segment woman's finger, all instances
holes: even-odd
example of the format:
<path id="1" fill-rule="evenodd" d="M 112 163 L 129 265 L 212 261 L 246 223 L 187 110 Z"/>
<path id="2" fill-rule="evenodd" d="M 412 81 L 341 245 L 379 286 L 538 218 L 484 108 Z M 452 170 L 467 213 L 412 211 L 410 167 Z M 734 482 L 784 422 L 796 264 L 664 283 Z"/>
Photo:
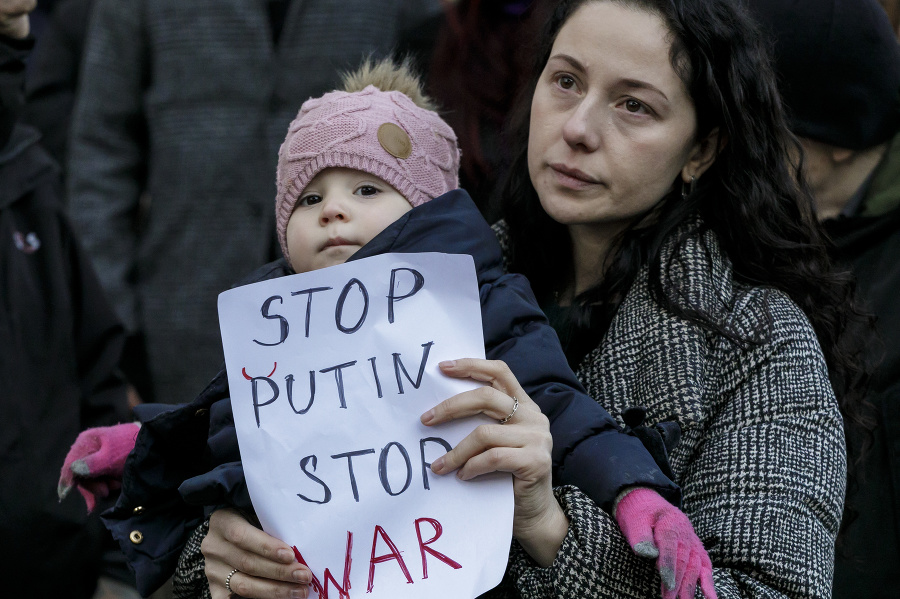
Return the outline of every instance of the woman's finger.
<path id="1" fill-rule="evenodd" d="M 433 471 L 438 474 L 444 474 L 460 468 L 474 457 L 485 452 L 498 447 L 511 447 L 520 448 L 528 442 L 522 435 L 511 428 L 498 425 L 480 425 L 443 456 L 433 462 L 432 467 Z"/>
<path id="2" fill-rule="evenodd" d="M 498 446 L 479 453 L 466 461 L 457 474 L 461 480 L 469 480 L 488 473 L 497 472 L 504 472 L 511 473 L 519 480 L 531 483 L 542 478 L 545 467 L 541 453 L 530 446 L 520 448 L 503 446 Z"/>
<path id="3" fill-rule="evenodd" d="M 493 471 L 511 472 L 518 478 L 528 479 L 542 476 L 545 465 L 549 469 L 549 462 L 545 464 L 544 456 L 549 457 L 552 446 L 552 439 L 546 424 L 546 419 L 541 413 L 529 418 L 532 422 L 522 422 L 515 426 L 496 424 L 484 424 L 477 427 L 446 454 L 432 463 L 432 470 L 438 474 L 445 474 L 459 468 L 458 476 L 465 480 Z M 497 451 L 501 448 L 517 450 L 516 452 Z"/>
<path id="4" fill-rule="evenodd" d="M 516 398 L 492 387 L 485 386 L 458 394 L 440 403 L 422 415 L 421 420 L 425 425 L 435 425 L 457 419 L 483 414 L 498 421 L 508 416 L 514 409 L 517 413 L 523 409 L 524 394 L 516 409 Z"/>
<path id="5" fill-rule="evenodd" d="M 488 360 L 468 358 L 441 362 L 439 366 L 443 374 L 457 378 L 468 378 L 489 384 L 494 388 L 512 396 L 525 395 L 524 391 L 505 362 L 498 360 Z"/>
<path id="6" fill-rule="evenodd" d="M 306 568 L 296 563 L 292 549 L 286 544 L 252 525 L 237 510 L 223 509 L 213 513 L 210 519 L 209 531 L 202 548 L 205 555 L 219 558 L 225 561 L 234 560 L 233 567 L 239 567 L 243 571 L 254 575 L 271 577 L 273 567 L 277 567 L 282 571 L 287 567 L 293 569 Z"/>
<path id="7" fill-rule="evenodd" d="M 234 595 L 250 599 L 305 599 L 309 594 L 311 587 L 305 584 L 282 582 L 265 578 L 254 577 L 236 568 L 232 568 L 217 560 L 208 560 L 205 571 L 209 584 L 210 592 L 213 599 L 224 599 Z"/>
<path id="8" fill-rule="evenodd" d="M 236 570 L 229 581 L 231 591 L 241 596 L 256 599 L 291 597 L 305 597 L 308 593 L 306 586 L 311 581 L 311 574 L 306 567 L 296 562 L 292 551 L 287 545 L 255 527 L 236 511 L 226 509 L 217 511 L 211 516 L 209 532 L 200 547 L 206 562 L 206 573 L 213 599 L 226 598 L 229 594 L 224 584 L 231 571 Z"/>

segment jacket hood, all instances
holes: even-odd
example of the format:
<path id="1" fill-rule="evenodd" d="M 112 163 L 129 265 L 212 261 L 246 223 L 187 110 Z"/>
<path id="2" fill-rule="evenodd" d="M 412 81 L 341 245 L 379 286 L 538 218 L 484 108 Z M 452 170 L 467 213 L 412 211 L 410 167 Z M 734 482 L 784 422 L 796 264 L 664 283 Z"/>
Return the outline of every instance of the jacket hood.
<path id="1" fill-rule="evenodd" d="M 497 278 L 503 271 L 501 248 L 495 234 L 465 190 L 457 189 L 446 193 L 425 204 L 415 207 L 389 226 L 349 259 L 354 260 L 385 253 L 446 252 L 448 247 L 453 249 L 453 253 L 466 254 L 473 256 L 480 281 Z"/>

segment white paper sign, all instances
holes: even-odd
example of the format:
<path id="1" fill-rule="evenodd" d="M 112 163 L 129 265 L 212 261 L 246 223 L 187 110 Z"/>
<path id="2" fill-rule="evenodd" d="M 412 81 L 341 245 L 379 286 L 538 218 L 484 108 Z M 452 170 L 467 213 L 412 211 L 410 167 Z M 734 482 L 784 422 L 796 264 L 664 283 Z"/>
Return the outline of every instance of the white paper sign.
<path id="1" fill-rule="evenodd" d="M 221 293 L 218 308 L 234 417 L 245 474 L 253 504 L 265 531 L 291 545 L 313 572 L 319 597 L 387 597 L 472 598 L 498 585 L 505 569 L 511 537 L 513 504 L 511 475 L 498 473 L 463 482 L 451 474 L 437 477 L 428 466 L 487 418 L 479 417 L 433 427 L 422 426 L 419 416 L 444 399 L 477 386 L 473 381 L 452 379 L 441 374 L 437 365 L 442 360 L 484 356 L 479 293 L 471 256 L 429 253 L 380 255 L 312 272 L 252 284 Z"/>

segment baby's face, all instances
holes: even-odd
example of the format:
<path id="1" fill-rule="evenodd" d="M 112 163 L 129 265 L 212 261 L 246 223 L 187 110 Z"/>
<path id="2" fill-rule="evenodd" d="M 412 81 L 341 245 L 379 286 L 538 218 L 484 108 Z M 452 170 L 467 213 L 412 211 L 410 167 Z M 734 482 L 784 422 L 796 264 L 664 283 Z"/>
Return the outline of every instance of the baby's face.
<path id="1" fill-rule="evenodd" d="M 397 191 L 382 180 L 368 173 L 346 168 L 330 168 L 322 171 L 313 178 L 301 195 L 288 222 L 286 233 L 286 240 L 292 266 L 297 273 L 307 272 L 345 262 L 350 256 L 411 208 L 409 202 Z"/>

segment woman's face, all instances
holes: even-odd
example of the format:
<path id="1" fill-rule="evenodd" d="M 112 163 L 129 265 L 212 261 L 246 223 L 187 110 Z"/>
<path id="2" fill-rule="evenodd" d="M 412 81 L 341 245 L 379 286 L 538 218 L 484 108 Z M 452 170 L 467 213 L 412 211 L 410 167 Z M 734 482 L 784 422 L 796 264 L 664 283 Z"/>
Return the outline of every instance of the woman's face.
<path id="1" fill-rule="evenodd" d="M 575 11 L 561 29 L 535 90 L 531 110 L 528 162 L 530 176 L 545 211 L 556 221 L 571 226 L 585 225 L 607 231 L 619 231 L 658 202 L 681 176 L 690 181 L 690 160 L 697 151 L 695 109 L 686 88 L 670 63 L 669 32 L 659 15 L 609 2 L 588 2 Z"/>

